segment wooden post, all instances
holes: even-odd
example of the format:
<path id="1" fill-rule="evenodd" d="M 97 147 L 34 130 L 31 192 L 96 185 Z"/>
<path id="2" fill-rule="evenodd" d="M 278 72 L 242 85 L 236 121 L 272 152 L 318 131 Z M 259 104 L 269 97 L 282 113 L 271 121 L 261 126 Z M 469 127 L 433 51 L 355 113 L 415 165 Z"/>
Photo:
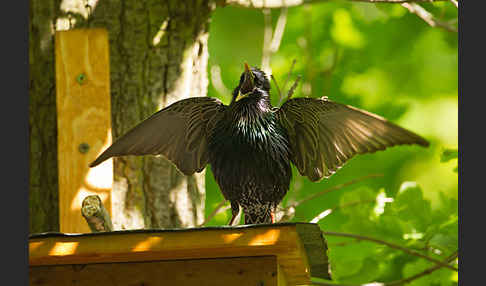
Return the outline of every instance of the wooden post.
<path id="1" fill-rule="evenodd" d="M 111 119 L 108 36 L 106 29 L 77 29 L 73 30 L 55 32 L 56 89 L 57 118 L 58 128 L 59 209 L 60 232 L 80 233 L 91 232 L 82 216 L 80 209 L 84 198 L 89 195 L 99 195 L 108 211 L 111 215 L 111 201 L 110 197 L 113 179 L 113 161 L 110 159 L 94 169 L 88 167 L 89 163 L 93 160 L 112 143 L 111 130 Z"/>

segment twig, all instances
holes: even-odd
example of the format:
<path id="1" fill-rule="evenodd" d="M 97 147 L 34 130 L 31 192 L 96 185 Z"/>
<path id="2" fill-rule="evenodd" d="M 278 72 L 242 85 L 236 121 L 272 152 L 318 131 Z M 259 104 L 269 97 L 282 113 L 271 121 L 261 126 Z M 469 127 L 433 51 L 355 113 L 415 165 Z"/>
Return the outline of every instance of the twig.
<path id="1" fill-rule="evenodd" d="M 416 251 L 388 242 L 378 239 L 370 237 L 360 235 L 345 233 L 336 232 L 322 231 L 323 235 L 334 236 L 346 237 L 369 241 L 385 245 L 391 248 L 395 249 L 400 250 L 408 254 L 422 258 L 432 262 L 442 267 L 445 267 L 449 269 L 453 270 L 457 272 L 458 270 L 457 268 L 450 265 L 434 258 L 424 255 Z"/>
<path id="2" fill-rule="evenodd" d="M 330 249 L 333 247 L 342 247 L 352 244 L 361 242 L 358 240 L 352 240 L 350 241 L 345 241 L 341 242 L 331 243 L 328 242 L 327 244 Z"/>
<path id="3" fill-rule="evenodd" d="M 334 283 L 331 281 L 322 281 L 325 279 L 315 278 L 311 277 L 311 281 L 313 285 L 336 286 L 396 286 L 403 285 L 429 274 L 443 267 L 442 266 L 436 265 L 425 270 L 419 273 L 409 277 L 402 279 L 394 281 L 388 282 L 375 282 L 363 284 L 353 284 L 355 285 L 345 284 Z M 457 250 L 452 255 L 445 259 L 444 262 L 449 263 L 454 260 L 457 256 Z"/>
<path id="4" fill-rule="evenodd" d="M 394 286 L 403 285 L 419 278 L 429 274 L 443 267 L 439 265 L 438 265 L 431 267 L 421 272 L 410 277 L 395 281 L 390 282 L 383 284 L 386 286 Z M 456 250 L 453 254 L 446 259 L 444 261 L 448 263 L 452 261 L 457 258 L 458 254 Z"/>
<path id="5" fill-rule="evenodd" d="M 292 61 L 291 68 L 290 66 L 289 72 L 285 81 L 284 82 L 283 86 L 282 87 L 282 92 L 285 92 L 285 90 L 291 75 L 296 62 L 296 59 L 293 59 Z"/>
<path id="6" fill-rule="evenodd" d="M 82 203 L 81 212 L 92 232 L 102 232 L 113 231 L 112 223 L 109 215 L 107 211 L 104 207 L 102 201 L 98 195 L 90 195 L 85 197 Z"/>
<path id="7" fill-rule="evenodd" d="M 282 7 L 281 10 L 273 35 L 272 42 L 270 46 L 270 49 L 272 53 L 278 51 L 284 31 L 285 29 L 288 11 L 288 7 Z"/>
<path id="8" fill-rule="evenodd" d="M 225 205 L 229 202 L 226 200 L 222 200 L 215 208 L 204 220 L 199 226 L 202 226 L 209 222 L 212 218 L 221 212 L 226 210 L 230 207 L 224 209 Z"/>
<path id="9" fill-rule="evenodd" d="M 214 87 L 217 91 L 219 93 L 222 95 L 227 96 L 231 94 L 231 90 L 226 87 L 222 80 L 221 74 L 221 70 L 219 66 L 220 65 L 212 65 L 211 68 L 211 81 Z"/>
<path id="10" fill-rule="evenodd" d="M 272 80 L 273 81 L 275 86 L 277 90 L 277 92 L 279 96 L 280 102 L 282 99 L 282 94 L 278 84 L 274 76 L 273 75 L 272 73 L 270 76 Z"/>
<path id="11" fill-rule="evenodd" d="M 366 203 L 372 203 L 376 202 L 376 199 L 371 199 L 367 200 L 362 200 L 350 202 L 345 204 L 339 205 L 333 208 L 327 209 L 322 212 L 317 216 L 313 218 L 310 222 L 311 223 L 316 223 L 318 222 L 336 210 L 342 208 L 346 207 L 353 206 Z"/>
<path id="12" fill-rule="evenodd" d="M 323 96 L 326 96 L 330 93 L 332 81 L 332 75 L 337 65 L 338 59 L 339 61 L 339 50 L 336 45 L 334 47 L 333 61 L 331 65 L 331 66 L 321 72 L 321 73 L 323 77 L 323 81 L 327 86 L 324 87 L 326 88 L 323 88 Z M 326 93 L 326 89 L 327 87 L 327 91 Z"/>
<path id="13" fill-rule="evenodd" d="M 458 8 L 458 1 L 456 0 L 450 0 L 450 2 L 451 2 L 456 6 L 454 7 Z"/>
<path id="14" fill-rule="evenodd" d="M 280 13 L 274 32 L 272 30 L 271 13 L 270 9 L 266 8 L 262 10 L 264 17 L 264 36 L 262 58 L 262 64 L 261 66 L 263 71 L 268 74 L 271 74 L 270 61 L 272 54 L 278 51 L 285 28 L 288 10 L 287 7 L 282 7 Z"/>
<path id="15" fill-rule="evenodd" d="M 407 9 L 412 13 L 415 14 L 423 20 L 428 24 L 433 27 L 440 27 L 452 32 L 457 32 L 457 29 L 454 27 L 445 22 L 443 22 L 435 18 L 431 13 L 426 10 L 421 6 L 415 3 L 404 3 L 400 4 Z"/>
<path id="16" fill-rule="evenodd" d="M 271 48 L 270 48 L 272 40 L 272 30 L 271 15 L 271 11 L 268 7 L 262 10 L 262 11 L 264 18 L 264 38 L 263 43 L 262 60 L 261 67 L 264 72 L 268 74 L 271 74 L 270 66 Z"/>
<path id="17" fill-rule="evenodd" d="M 217 5 L 224 6 L 229 5 L 238 6 L 246 8 L 262 9 L 263 8 L 274 8 L 291 7 L 300 5 L 305 4 L 309 4 L 323 2 L 328 2 L 332 0 L 227 0 L 225 1 L 217 1 Z M 446 1 L 450 0 L 346 0 L 349 2 L 356 2 L 379 3 L 386 3 L 390 4 L 405 3 L 414 3 L 412 2 L 421 3 Z"/>
<path id="18" fill-rule="evenodd" d="M 369 178 L 383 177 L 383 174 L 370 174 L 347 182 L 342 184 L 340 184 L 316 193 L 305 198 L 297 202 L 291 206 L 296 207 L 302 204 L 315 198 L 323 195 L 332 191 L 338 190 L 348 186 L 362 181 Z"/>
<path id="19" fill-rule="evenodd" d="M 298 75 L 294 83 L 289 90 L 287 94 L 286 100 L 289 100 L 292 96 L 301 78 L 301 77 L 302 76 Z"/>
<path id="20" fill-rule="evenodd" d="M 312 285 L 336 286 L 396 286 L 403 285 L 429 274 L 443 267 L 444 266 L 438 265 L 429 268 L 421 272 L 406 278 L 389 282 L 375 282 L 363 284 L 356 284 L 352 285 L 348 284 L 341 284 L 324 281 L 321 281 L 325 279 L 315 278 L 311 278 Z M 444 260 L 444 263 L 449 263 L 457 258 L 458 252 L 457 249 L 455 252 Z"/>
<path id="21" fill-rule="evenodd" d="M 279 211 L 283 214 L 279 221 L 284 221 L 290 219 L 295 213 L 295 208 L 300 205 L 315 198 L 325 194 L 332 191 L 341 189 L 345 187 L 359 182 L 364 180 L 368 178 L 378 177 L 382 177 L 382 174 L 372 174 L 356 179 L 347 182 L 330 188 L 314 194 L 307 197 L 297 202 L 290 204 L 286 207 Z M 321 212 L 322 218 L 330 214 L 333 210 L 326 210 L 323 212 Z M 328 212 L 327 214 L 324 212 Z"/>

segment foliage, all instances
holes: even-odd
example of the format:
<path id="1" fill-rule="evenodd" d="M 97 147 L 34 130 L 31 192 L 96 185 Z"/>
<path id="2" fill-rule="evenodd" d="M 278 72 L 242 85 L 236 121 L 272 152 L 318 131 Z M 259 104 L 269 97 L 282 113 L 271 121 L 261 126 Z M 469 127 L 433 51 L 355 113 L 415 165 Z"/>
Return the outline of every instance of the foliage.
<path id="1" fill-rule="evenodd" d="M 289 8 L 286 27 L 279 50 L 272 55 L 270 63 L 272 72 L 281 87 L 287 76 L 293 59 L 297 59 L 290 83 L 299 75 L 303 76 L 294 96 L 328 97 L 332 100 L 362 108 L 385 117 L 427 138 L 432 144 L 426 149 L 415 146 L 402 146 L 371 154 L 356 156 L 330 178 L 315 184 L 298 174 L 295 168 L 290 190 L 282 204 L 283 208 L 319 191 L 371 174 L 383 174 L 323 195 L 297 206 L 292 221 L 310 221 L 328 208 L 333 211 L 318 222 L 322 230 L 348 233 L 375 238 L 405 247 L 442 261 L 457 250 L 458 232 L 458 187 L 457 164 L 453 159 L 457 158 L 458 108 L 457 33 L 431 27 L 400 5 L 388 4 L 353 3 L 344 1 L 327 1 L 322 3 Z M 220 67 L 222 81 L 228 90 L 237 85 L 244 61 L 257 66 L 261 65 L 264 28 L 264 19 L 261 10 L 228 7 L 215 10 L 210 26 L 209 53 L 210 77 L 218 76 L 211 67 Z M 326 235 L 330 248 L 329 252 L 334 279 L 342 284 L 396 281 L 406 278 L 432 267 L 434 263 L 387 246 L 367 241 Z M 457 272 L 443 268 L 412 281 L 410 285 L 457 285 Z M 223 199 L 208 167 L 206 182 L 207 190 L 206 213 L 210 213 Z M 457 16 L 457 10 L 449 1 L 423 6 L 436 15 L 447 17 Z M 229 104 L 231 94 L 225 93 L 211 81 L 208 94 Z M 226 224 L 230 216 L 229 210 L 217 214 L 207 225 Z M 280 10 L 272 10 L 272 22 L 275 27 Z M 273 85 L 272 92 L 274 105 L 278 104 L 278 96 Z"/>

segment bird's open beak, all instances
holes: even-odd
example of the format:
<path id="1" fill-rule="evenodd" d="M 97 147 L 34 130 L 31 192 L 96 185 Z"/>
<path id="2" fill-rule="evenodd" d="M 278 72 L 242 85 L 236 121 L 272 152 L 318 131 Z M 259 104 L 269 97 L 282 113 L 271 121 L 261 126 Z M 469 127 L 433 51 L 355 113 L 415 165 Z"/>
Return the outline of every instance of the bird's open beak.
<path id="1" fill-rule="evenodd" d="M 244 74 L 244 80 L 241 86 L 240 87 L 239 93 L 236 99 L 236 101 L 237 101 L 243 98 L 247 95 L 253 90 L 255 86 L 254 81 L 254 76 L 249 67 L 247 63 L 245 61 L 244 66 L 245 69 Z"/>

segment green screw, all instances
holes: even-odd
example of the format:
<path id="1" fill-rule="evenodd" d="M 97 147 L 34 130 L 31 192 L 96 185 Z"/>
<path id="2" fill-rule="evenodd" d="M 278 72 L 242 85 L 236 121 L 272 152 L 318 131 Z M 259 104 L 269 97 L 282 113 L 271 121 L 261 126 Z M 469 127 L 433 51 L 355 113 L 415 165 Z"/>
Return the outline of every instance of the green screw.
<path id="1" fill-rule="evenodd" d="M 87 153 L 90 148 L 90 146 L 86 143 L 81 143 L 78 147 L 79 152 L 83 154 Z"/>
<path id="2" fill-rule="evenodd" d="M 76 78 L 76 81 L 81 85 L 85 83 L 86 79 L 86 75 L 83 73 L 79 74 Z"/>

